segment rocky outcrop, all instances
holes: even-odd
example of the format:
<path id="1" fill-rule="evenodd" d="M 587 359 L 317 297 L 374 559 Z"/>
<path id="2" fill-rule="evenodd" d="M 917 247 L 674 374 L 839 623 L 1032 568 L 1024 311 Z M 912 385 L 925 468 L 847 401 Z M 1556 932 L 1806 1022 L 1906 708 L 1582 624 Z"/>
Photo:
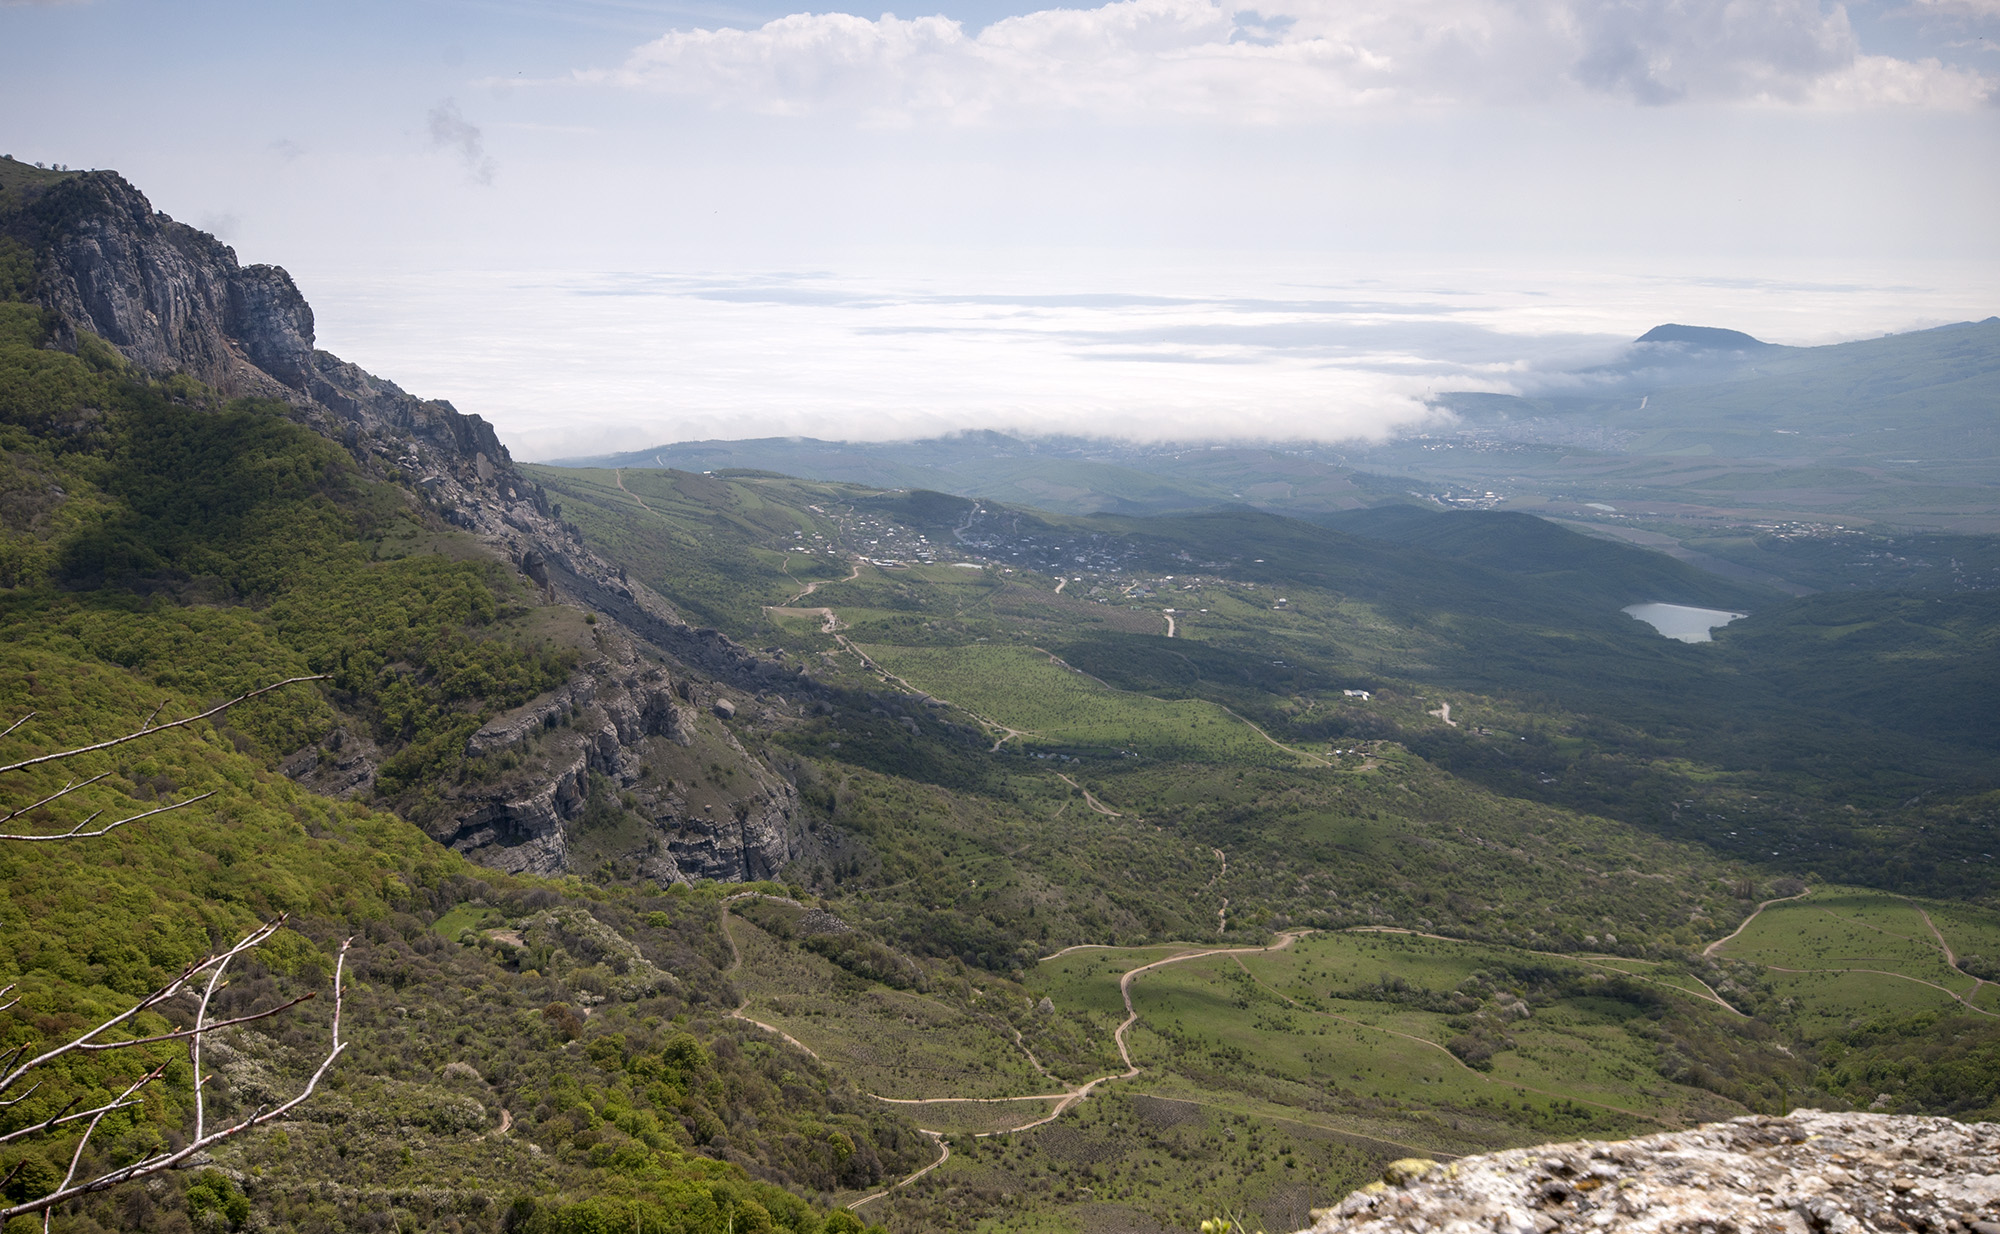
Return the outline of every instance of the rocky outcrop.
<path id="1" fill-rule="evenodd" d="M 754 758 L 719 724 L 698 735 L 702 719 L 691 701 L 702 694 L 695 682 L 675 678 L 613 631 L 599 637 L 607 654 L 577 670 L 564 685 L 488 722 L 466 741 L 470 781 L 447 790 L 443 816 L 429 828 L 436 839 L 484 864 L 516 872 L 555 873 L 573 869 L 572 832 L 588 808 L 594 777 L 617 798 L 617 808 L 644 821 L 649 831 L 638 853 L 641 873 L 663 884 L 700 878 L 735 881 L 772 877 L 793 855 L 797 798 L 793 787 Z M 719 779 L 707 765 L 720 766 L 719 756 L 727 756 L 732 772 Z"/>
<path id="2" fill-rule="evenodd" d="M 1416 1159 L 1394 1163 L 1380 1181 L 1324 1211 L 1306 1234 L 1382 1234 L 1427 1231 L 1473 1234 L 1558 1234 L 1562 1231 L 1849 1234 L 1873 1231 L 1970 1231 L 2000 1234 L 2000 1124 L 1963 1124 L 1942 1118 L 1804 1110 L 1783 1118 L 1756 1116 L 1628 1141 L 1570 1143 L 1470 1157 L 1446 1165 Z"/>
<path id="3" fill-rule="evenodd" d="M 794 847 L 794 819 L 799 809 L 796 791 L 789 783 L 774 777 L 760 785 L 764 791 L 755 798 L 735 803 L 722 820 L 682 816 L 670 806 L 655 815 L 679 830 L 666 845 L 666 852 L 647 864 L 647 874 L 661 882 L 700 878 L 737 882 L 776 878 L 781 867 L 792 858 Z"/>
<path id="4" fill-rule="evenodd" d="M 240 264 L 232 248 L 155 210 L 138 190 L 111 171 L 68 176 L 36 194 L 4 225 L 37 253 L 36 296 L 58 319 L 58 343 L 73 349 L 78 330 L 96 333 L 136 366 L 151 374 L 187 373 L 226 394 L 281 398 L 333 437 L 413 435 L 462 452 L 504 461 L 507 455 L 490 425 L 439 400 L 422 400 L 317 348 L 312 308 L 282 267 Z"/>
<path id="5" fill-rule="evenodd" d="M 130 363 L 151 374 L 185 373 L 227 394 L 282 399 L 300 421 L 344 444 L 370 475 L 403 480 L 436 517 L 470 533 L 536 585 L 547 602 L 572 604 L 612 619 L 596 627 L 608 656 L 555 691 L 481 728 L 467 747 L 488 778 L 446 789 L 443 811 L 428 824 L 434 836 L 480 861 L 508 870 L 553 873 L 573 868 L 570 830 L 588 804 L 594 774 L 634 797 L 655 832 L 643 853 L 645 872 L 662 880 L 767 878 L 790 857 L 796 792 L 731 738 L 715 756 L 750 774 L 730 791 L 663 790 L 641 779 L 658 743 L 689 744 L 696 706 L 712 706 L 725 687 L 738 699 L 815 693 L 821 688 L 795 663 L 753 653 L 714 630 L 691 628 L 664 599 L 594 553 L 543 490 L 517 470 L 489 424 L 440 400 L 425 400 L 315 347 L 314 312 L 284 269 L 240 263 L 228 245 L 155 211 L 140 192 L 113 172 L 90 172 L 37 186 L 0 216 L 0 231 L 36 254 L 34 294 L 57 322 L 55 345 L 75 349 L 84 331 L 102 337 Z M 382 752 L 349 725 L 285 760 L 286 772 L 319 791 L 346 797 L 371 791 Z M 676 680 L 632 651 L 630 634 L 690 673 Z"/>
<path id="6" fill-rule="evenodd" d="M 612 777 L 629 778 L 622 751 L 649 736 L 665 736 L 687 743 L 688 718 L 674 696 L 674 684 L 663 669 L 626 660 L 616 665 L 603 660 L 573 674 L 565 685 L 487 723 L 467 740 L 466 755 L 477 759 L 516 748 L 533 735 L 567 722 L 589 707 L 598 723 L 584 743 L 590 767 Z"/>
<path id="7" fill-rule="evenodd" d="M 282 768 L 286 775 L 315 792 L 334 797 L 351 797 L 372 788 L 380 760 L 380 752 L 375 742 L 364 733 L 353 731 L 345 726 L 336 726 L 318 742 L 295 753 L 284 761 Z"/>

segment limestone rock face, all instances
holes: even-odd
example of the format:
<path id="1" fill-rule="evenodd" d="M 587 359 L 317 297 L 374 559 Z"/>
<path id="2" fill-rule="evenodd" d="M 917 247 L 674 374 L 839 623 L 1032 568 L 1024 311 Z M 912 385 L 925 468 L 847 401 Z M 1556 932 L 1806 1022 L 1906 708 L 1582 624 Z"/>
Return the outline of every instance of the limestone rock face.
<path id="1" fill-rule="evenodd" d="M 678 877 L 742 882 L 776 877 L 779 868 L 791 858 L 793 850 L 794 818 L 799 807 L 795 788 L 775 777 L 764 785 L 765 793 L 759 800 L 738 803 L 732 817 L 716 822 L 679 820 L 682 832 L 666 844 Z"/>
<path id="2" fill-rule="evenodd" d="M 701 713 L 683 699 L 697 691 L 639 653 L 633 644 L 607 630 L 602 640 L 605 656 L 578 669 L 562 686 L 488 722 L 468 739 L 465 752 L 488 776 L 446 789 L 442 812 L 427 827 L 436 839 L 484 864 L 511 871 L 547 874 L 577 871 L 573 837 L 588 805 L 594 775 L 618 794 L 620 807 L 643 820 L 649 830 L 642 839 L 626 839 L 621 854 L 639 859 L 640 872 L 660 883 L 702 878 L 731 882 L 771 877 L 793 856 L 798 801 L 795 788 L 745 751 L 732 735 L 710 726 L 704 750 L 694 750 Z M 721 785 L 709 780 L 703 804 L 694 804 L 688 783 L 674 788 L 673 769 L 718 761 L 725 756 L 732 770 Z"/>
<path id="3" fill-rule="evenodd" d="M 1409 1231 L 1448 1231 L 1454 1234 L 1558 1234 L 1562 1231 L 1713 1232 L 1796 1234 L 1969 1230 L 1979 1234 L 2000 1234 L 2000 1124 L 1963 1124 L 1942 1118 L 1803 1110 L 1784 1118 L 1756 1116 L 1623 1142 L 1579 1142 L 1475 1156 L 1425 1169 L 1422 1162 L 1397 1162 L 1394 1181 L 1372 1184 L 1325 1211 L 1306 1234 L 1386 1234 Z"/>
<path id="4" fill-rule="evenodd" d="M 490 425 L 439 400 L 422 400 L 315 347 L 313 311 L 286 271 L 273 265 L 241 266 L 233 250 L 213 237 L 154 211 L 144 195 L 114 172 L 100 171 L 71 176 L 35 196 L 23 213 L 38 248 L 37 295 L 60 319 L 70 347 L 79 329 L 101 336 L 132 363 L 155 376 L 182 371 L 228 394 L 276 397 L 294 405 L 304 419 L 337 438 L 347 425 L 364 434 L 414 435 L 466 454 L 482 452 L 497 460 L 508 457 Z"/>
<path id="5" fill-rule="evenodd" d="M 428 515 L 469 533 L 534 584 L 545 602 L 593 611 L 601 659 L 549 694 L 482 727 L 467 744 L 478 775 L 439 788 L 442 800 L 424 804 L 430 834 L 481 862 L 512 871 L 556 873 L 620 860 L 659 880 L 768 878 L 793 856 L 798 799 L 794 787 L 708 718 L 726 687 L 740 708 L 823 691 L 799 664 L 753 653 L 715 630 L 690 627 L 665 599 L 593 552 L 541 487 L 518 471 L 489 424 L 442 401 L 421 399 L 316 347 L 314 312 L 285 270 L 241 263 L 227 244 L 155 211 L 140 192 L 113 172 L 89 172 L 39 188 L 0 222 L 0 230 L 36 253 L 35 295 L 58 322 L 53 345 L 74 350 L 83 331 L 99 335 L 131 363 L 151 374 L 187 373 L 224 393 L 282 399 L 296 420 L 345 446 L 366 474 L 407 483 Z M 372 794 L 377 766 L 395 749 L 377 749 L 354 716 L 284 762 L 286 773 L 321 792 L 342 796 Z M 611 783 L 623 808 L 651 828 L 644 838 L 595 836 L 579 850 L 577 828 L 590 803 L 596 776 Z M 694 750 L 697 724 L 709 737 Z"/>
<path id="6" fill-rule="evenodd" d="M 344 726 L 336 726 L 320 741 L 295 753 L 285 760 L 282 768 L 286 775 L 315 792 L 334 797 L 351 797 L 372 788 L 381 754 L 375 742 L 364 732 L 351 731 Z"/>

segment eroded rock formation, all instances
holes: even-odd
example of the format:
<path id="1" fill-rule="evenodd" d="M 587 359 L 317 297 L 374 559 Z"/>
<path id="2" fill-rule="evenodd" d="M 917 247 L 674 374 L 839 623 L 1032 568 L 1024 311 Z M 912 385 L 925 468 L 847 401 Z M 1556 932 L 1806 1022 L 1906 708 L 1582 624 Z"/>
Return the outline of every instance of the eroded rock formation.
<path id="1" fill-rule="evenodd" d="M 586 813 L 593 786 L 617 794 L 620 806 L 650 829 L 632 848 L 643 873 L 661 883 L 697 878 L 737 881 L 770 877 L 791 857 L 796 789 L 747 753 L 725 727 L 706 721 L 687 700 L 699 695 L 691 683 L 675 679 L 616 634 L 605 634 L 606 656 L 580 667 L 563 686 L 490 721 L 467 740 L 466 754 L 478 776 L 448 791 L 446 814 L 429 829 L 442 842 L 490 866 L 549 874 L 572 868 L 572 825 Z M 700 780 L 703 762 L 716 766 L 724 750 L 737 774 Z"/>
<path id="2" fill-rule="evenodd" d="M 597 776 L 651 829 L 621 853 L 596 844 L 591 860 L 629 859 L 663 882 L 687 878 L 748 879 L 772 876 L 791 855 L 797 792 L 721 725 L 704 720 L 706 738 L 697 737 L 696 707 L 713 707 L 725 688 L 737 697 L 814 694 L 820 687 L 796 665 L 750 652 L 715 630 L 691 628 L 666 600 L 591 551 L 540 487 L 517 470 L 489 424 L 440 400 L 423 400 L 316 347 L 313 312 L 287 272 L 275 266 L 241 265 L 227 244 L 154 211 L 144 195 L 112 171 L 73 174 L 37 189 L 7 221 L 8 237 L 36 254 L 34 294 L 57 322 L 56 345 L 75 350 L 87 330 L 151 375 L 188 374 L 225 393 L 282 399 L 297 419 L 344 445 L 371 475 L 403 479 L 435 516 L 473 535 L 535 584 L 546 601 L 596 612 L 599 657 L 559 688 L 488 724 L 471 738 L 466 753 L 477 776 L 443 790 L 442 812 L 427 808 L 425 826 L 440 840 L 496 868 L 551 873 L 575 869 L 574 824 L 584 815 Z M 368 794 L 384 755 L 358 724 L 344 724 L 286 760 L 285 771 L 318 791 L 341 796 Z M 703 743 L 701 752 L 676 761 L 664 751 Z"/>
<path id="3" fill-rule="evenodd" d="M 1756 1116 L 1622 1142 L 1579 1142 L 1475 1156 L 1446 1164 L 1411 1160 L 1392 1164 L 1385 1178 L 1324 1211 L 1306 1234 L 1384 1234 L 1425 1231 L 1453 1234 L 1558 1234 L 1562 1231 L 1609 1230 L 1664 1234 L 1862 1234 L 1873 1231 L 1963 1231 L 2000 1234 L 2000 1124 L 1963 1124 L 1943 1118 L 1803 1110 L 1784 1118 Z"/>
<path id="4" fill-rule="evenodd" d="M 77 330 L 90 330 L 150 374 L 186 373 L 227 394 L 281 398 L 327 435 L 352 441 L 359 435 L 413 436 L 464 454 L 504 461 L 508 455 L 489 424 L 440 400 L 422 400 L 316 347 L 313 311 L 285 269 L 268 265 L 240 265 L 233 250 L 213 237 L 154 211 L 144 195 L 114 172 L 98 171 L 66 177 L 29 200 L 18 222 L 37 250 L 36 297 L 60 319 L 59 339 L 73 350 Z"/>

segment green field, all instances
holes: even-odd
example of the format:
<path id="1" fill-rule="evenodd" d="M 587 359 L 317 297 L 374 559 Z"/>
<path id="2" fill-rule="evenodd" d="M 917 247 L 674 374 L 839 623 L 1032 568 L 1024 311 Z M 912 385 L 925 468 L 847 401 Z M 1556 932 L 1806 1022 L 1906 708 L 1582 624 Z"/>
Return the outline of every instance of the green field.
<path id="1" fill-rule="evenodd" d="M 1010 1096 L 1052 1090 L 1060 1083 L 1034 1069 L 1025 1050 L 1013 1042 L 1007 1019 L 933 995 L 862 980 L 817 955 L 781 943 L 745 920 L 735 919 L 728 926 L 743 958 L 737 984 L 751 1000 L 742 1014 L 793 1035 L 864 1090 L 894 1098 Z"/>
<path id="2" fill-rule="evenodd" d="M 1346 932 L 1311 934 L 1282 949 L 1209 953 L 1187 945 L 1076 949 L 1043 961 L 1032 978 L 1060 1016 L 1107 1042 L 1126 1015 L 1119 979 L 1134 968 L 1186 956 L 1133 978 L 1130 1047 L 1140 1073 L 1124 1079 L 1120 1063 L 1105 1067 L 1092 1095 L 1051 1124 L 1006 1131 L 1045 1117 L 1046 1103 L 929 1105 L 911 1111 L 921 1124 L 951 1135 L 952 1160 L 916 1186 L 881 1200 L 893 1223 L 925 1229 L 946 1205 L 984 1207 L 994 1230 L 1071 1230 L 1113 1220 L 1188 1229 L 1204 1215 L 1245 1211 L 1277 1228 L 1304 1218 L 1294 1207 L 1313 1185 L 1332 1188 L 1311 1202 L 1324 1203 L 1393 1156 L 1461 1154 L 1566 1135 L 1621 1136 L 1740 1113 L 1744 1107 L 1660 1075 L 1650 1033 L 1667 1015 L 1632 985 L 1607 976 L 1608 965 L 1408 935 Z M 1678 1012 L 1713 1020 L 1736 1015 L 1704 995 L 1671 995 Z M 1470 1039 L 1484 1036 L 1497 1050 L 1483 1057 Z"/>
<path id="3" fill-rule="evenodd" d="M 1822 711 L 1808 725 L 1747 669 L 1792 627 L 1701 650 L 1663 642 L 1616 612 L 1623 592 L 1727 586 L 1612 546 L 1586 551 L 1507 521 L 1412 524 L 1422 547 L 1377 548 L 1228 514 L 1146 521 L 1043 519 L 1036 535 L 1130 536 L 1128 564 L 1059 572 L 947 565 L 970 507 L 928 494 L 875 494 L 766 477 L 658 475 L 651 492 L 712 502 L 722 533 L 810 500 L 815 529 L 865 559 L 935 552 L 939 563 L 837 568 L 823 552 L 805 555 L 821 584 L 792 611 L 760 610 L 738 635 L 794 651 L 839 692 L 836 713 L 768 730 L 818 766 L 826 818 L 854 839 L 855 856 L 806 860 L 789 874 L 847 920 L 925 965 L 929 990 L 887 990 L 740 921 L 748 1014 L 795 1036 L 881 1096 L 954 1099 L 893 1107 L 952 1140 L 948 1164 L 869 1206 L 895 1229 L 1174 1229 L 1236 1207 L 1277 1228 L 1304 1220 L 1302 1177 L 1359 1178 L 1391 1156 L 1458 1154 L 1577 1135 L 1619 1136 L 1801 1103 L 1982 1107 L 2000 1097 L 1953 1077 L 1991 1074 L 1979 1023 L 2000 992 L 1948 967 L 1919 916 L 1895 897 L 1818 888 L 1809 923 L 1781 903 L 1711 957 L 1700 953 L 1784 885 L 1791 851 L 1837 867 L 1801 803 L 1867 783 L 1838 851 L 1889 827 L 1881 801 L 1932 774 L 1924 753 Z M 1064 1086 L 1119 1074 L 1120 974 L 1192 947 L 1256 947 L 1299 927 L 1314 928 L 1286 951 L 1186 959 L 1135 978 L 1129 1048 L 1138 1067 L 1038 1128 Z M 2000 956 L 2000 933 L 1980 911 L 1927 901 L 1967 965 Z M 1872 609 L 1836 629 L 1801 609 L 1786 620 L 1845 653 L 1882 633 Z M 794 596 L 809 575 L 786 569 L 795 522 L 753 556 Z M 1978 624 L 1949 612 L 1923 644 L 1930 657 Z M 1891 878 L 1978 879 L 1977 868 L 1883 866 Z M 1983 843 L 1954 816 L 1926 835 L 1937 846 Z M 1165 559 L 1244 557 L 1232 577 Z M 1955 1034 L 1941 1063 L 1920 1056 L 1942 1024 Z M 1720 705 L 1736 718 L 1727 734 L 1692 721 Z M 1139 1124 L 1157 1128 L 1137 1152 L 1119 1138 Z"/>
<path id="4" fill-rule="evenodd" d="M 1828 888 L 1795 902 L 1771 905 L 1717 952 L 1762 968 L 1773 988 L 1799 1004 L 1801 1027 L 1815 1038 L 1838 1031 L 1857 1017 L 1874 1018 L 1917 1011 L 1986 1012 L 2000 1017 L 2000 987 L 1974 976 L 1947 959 L 1989 950 L 2000 933 L 2000 917 L 1963 906 L 1944 906 L 1852 888 Z"/>
<path id="5" fill-rule="evenodd" d="M 1012 646 L 902 647 L 870 643 L 863 648 L 873 660 L 918 688 L 949 699 L 989 720 L 1021 732 L 1025 745 L 1080 748 L 1096 752 L 1132 751 L 1151 759 L 1213 762 L 1294 763 L 1298 757 L 1273 745 L 1245 722 L 1213 704 L 1195 700 L 1168 701 L 1115 690 L 1037 649 Z"/>

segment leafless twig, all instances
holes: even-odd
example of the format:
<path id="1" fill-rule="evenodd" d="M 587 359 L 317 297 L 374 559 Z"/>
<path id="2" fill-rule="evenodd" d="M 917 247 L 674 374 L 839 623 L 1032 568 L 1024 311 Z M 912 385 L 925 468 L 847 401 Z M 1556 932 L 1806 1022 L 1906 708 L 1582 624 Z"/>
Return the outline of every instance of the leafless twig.
<path id="1" fill-rule="evenodd" d="M 15 809 L 0 819 L 0 823 L 6 823 L 51 803 L 72 792 L 96 783 L 108 776 L 110 772 L 106 771 L 81 782 L 73 779 L 60 790 L 29 805 Z"/>
<path id="2" fill-rule="evenodd" d="M 334 1004 L 329 1049 L 299 1093 L 274 1108 L 261 1108 L 217 1130 L 209 1129 L 202 1041 L 211 1033 L 278 1015 L 316 996 L 313 991 L 262 1011 L 220 1020 L 211 1019 L 211 1006 L 232 960 L 269 940 L 287 921 L 282 915 L 249 931 L 227 948 L 189 965 L 170 981 L 90 1029 L 31 1055 L 37 1047 L 28 1042 L 0 1051 L 0 1111 L 15 1108 L 44 1089 L 44 1080 L 61 1075 L 59 1060 L 72 1056 L 138 1048 L 186 1039 L 192 1059 L 196 1112 L 193 1138 L 184 1146 L 82 1179 L 89 1144 L 107 1116 L 142 1105 L 138 1093 L 167 1073 L 165 1063 L 142 1074 L 114 1098 L 85 1108 L 86 1097 L 77 1097 L 28 1125 L 0 1135 L 0 1146 L 84 1124 L 70 1151 L 67 1171 L 53 1191 L 0 1208 L 0 1226 L 18 1216 L 41 1213 L 46 1234 L 54 1207 L 70 1199 L 173 1168 L 211 1146 L 282 1116 L 310 1098 L 347 1045 L 340 1037 L 345 963 L 352 939 L 341 944 L 333 980 Z M 198 714 L 164 724 L 157 723 L 164 701 L 135 731 L 111 739 L 0 765 L 0 776 L 113 748 L 128 742 L 209 719 L 234 706 L 287 685 L 326 678 L 325 674 L 289 678 L 248 692 Z M 0 834 L 0 841 L 32 842 L 93 838 L 134 822 L 182 809 L 215 796 L 214 790 L 98 825 L 102 808 L 65 830 L 43 834 Z M 193 1027 L 132 1037 L 135 1018 L 191 990 L 193 981 L 206 974 Z M 0 816 L 2 826 L 105 780 L 108 771 L 84 778 L 72 777 L 63 787 Z M 0 1013 L 19 1005 L 14 984 L 0 986 Z M 0 731 L 0 739 L 13 734 L 37 714 L 32 711 Z M 19 1163 L 0 1182 L 0 1188 L 12 1186 L 25 1164 Z"/>
<path id="3" fill-rule="evenodd" d="M 34 1135 L 45 1133 L 57 1127 L 103 1114 L 113 1110 L 139 1104 L 122 1098 L 101 1106 L 72 1113 L 66 1113 L 15 1131 L 0 1137 L 0 1144 L 8 1143 Z"/>
<path id="4" fill-rule="evenodd" d="M 90 1030 L 13 1067 L 0 1077 L 0 1095 L 4 1093 L 30 1073 L 69 1053 L 81 1051 L 119 1025 L 179 994 L 191 979 L 266 941 L 282 927 L 287 918 L 282 915 L 246 935 L 229 949 L 191 965 L 172 981 Z"/>
<path id="5" fill-rule="evenodd" d="M 69 1171 L 61 1185 L 49 1193 L 0 1210 L 0 1225 L 17 1216 L 45 1213 L 59 1203 L 170 1169 L 207 1149 L 259 1125 L 275 1121 L 310 1098 L 347 1045 L 341 1038 L 345 959 L 353 941 L 350 937 L 340 948 L 333 981 L 334 1007 L 328 1050 L 302 1089 L 290 1099 L 274 1107 L 261 1107 L 247 1116 L 214 1132 L 201 1131 L 179 1150 L 156 1154 L 78 1182 L 76 1177 L 86 1147 L 102 1118 L 161 1073 L 157 1068 L 126 1089 L 117 1101 L 97 1110 L 73 1152 Z M 280 923 L 272 923 L 253 932 L 235 946 L 191 968 L 160 994 L 148 997 L 141 1005 L 155 1005 L 159 999 L 179 992 L 190 978 L 202 971 L 213 971 L 252 945 L 250 939 L 267 939 Z M 194 1039 L 223 1024 L 205 1024 L 206 999 L 194 1030 Z M 40 1060 L 15 1069 L 0 1085 L 1 1091 Z M 86 1035 L 93 1036 L 135 1014 L 129 1010 Z M 74 1041 L 42 1055 L 40 1059 L 55 1058 L 77 1046 Z"/>
<path id="6" fill-rule="evenodd" d="M 141 728 L 128 734 L 97 743 L 42 755 L 0 766 L 0 774 L 7 773 L 115 747 L 139 738 L 186 726 L 214 716 L 238 704 L 287 685 L 330 678 L 331 674 L 315 674 L 290 678 L 255 689 L 201 713 L 179 720 L 157 725 L 152 722 L 158 715 L 158 708 Z"/>
<path id="7" fill-rule="evenodd" d="M 104 812 L 99 810 L 77 824 L 68 832 L 44 834 L 0 834 L 0 841 L 16 841 L 29 842 L 95 838 L 129 823 L 181 809 L 216 795 L 213 791 L 117 820 L 95 830 L 83 831 Z"/>

